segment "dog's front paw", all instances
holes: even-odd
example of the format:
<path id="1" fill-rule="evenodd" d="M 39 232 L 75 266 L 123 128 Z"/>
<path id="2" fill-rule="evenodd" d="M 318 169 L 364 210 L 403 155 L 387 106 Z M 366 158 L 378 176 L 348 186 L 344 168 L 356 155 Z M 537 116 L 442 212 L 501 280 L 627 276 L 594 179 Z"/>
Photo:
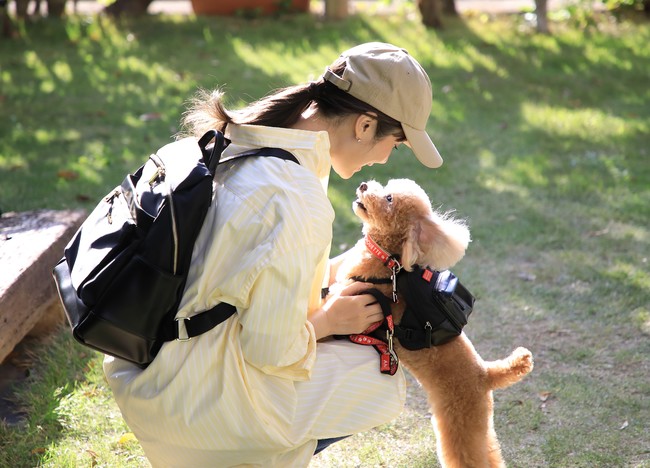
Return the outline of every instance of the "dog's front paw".
<path id="1" fill-rule="evenodd" d="M 527 374 L 531 372 L 534 366 L 533 357 L 532 353 L 527 349 L 523 347 L 519 347 L 514 350 L 510 357 L 511 363 L 511 367 L 517 374 L 522 376 Z"/>

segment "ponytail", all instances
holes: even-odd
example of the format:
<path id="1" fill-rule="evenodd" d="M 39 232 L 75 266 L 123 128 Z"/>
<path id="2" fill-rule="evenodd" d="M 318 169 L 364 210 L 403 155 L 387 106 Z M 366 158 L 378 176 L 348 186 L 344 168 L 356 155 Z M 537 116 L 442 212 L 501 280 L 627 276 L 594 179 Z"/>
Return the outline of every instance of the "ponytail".
<path id="1" fill-rule="evenodd" d="M 271 94 L 256 101 L 241 110 L 229 111 L 223 104 L 224 93 L 218 89 L 212 92 L 201 90 L 188 102 L 188 109 L 184 114 L 181 122 L 183 129 L 180 136 L 191 135 L 199 137 L 209 130 L 215 129 L 224 133 L 228 124 L 247 124 L 286 128 L 290 127 L 296 123 L 300 116 L 312 101 L 313 88 L 309 83 L 280 89 Z"/>
<path id="2" fill-rule="evenodd" d="M 302 114 L 312 103 L 316 104 L 320 113 L 326 118 L 337 120 L 352 114 L 361 114 L 377 116 L 378 124 L 375 138 L 378 139 L 388 135 L 395 135 L 398 139 L 406 140 L 400 123 L 364 102 L 357 99 L 321 78 L 316 81 L 280 89 L 250 104 L 241 110 L 229 111 L 223 105 L 223 92 L 219 90 L 209 92 L 201 89 L 189 103 L 188 110 L 182 118 L 183 134 L 199 137 L 212 128 L 224 133 L 228 124 L 246 124 L 285 128 L 290 128 L 297 122 Z M 342 63 L 329 68 L 335 73 L 341 75 L 346 63 Z"/>

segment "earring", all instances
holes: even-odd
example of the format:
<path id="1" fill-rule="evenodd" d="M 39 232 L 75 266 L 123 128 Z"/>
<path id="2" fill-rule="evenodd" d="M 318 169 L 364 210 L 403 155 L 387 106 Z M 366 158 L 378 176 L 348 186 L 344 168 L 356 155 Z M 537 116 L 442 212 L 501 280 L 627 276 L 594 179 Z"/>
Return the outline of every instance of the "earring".
<path id="1" fill-rule="evenodd" d="M 361 139 L 359 138 L 357 138 L 357 143 L 361 143 Z"/>

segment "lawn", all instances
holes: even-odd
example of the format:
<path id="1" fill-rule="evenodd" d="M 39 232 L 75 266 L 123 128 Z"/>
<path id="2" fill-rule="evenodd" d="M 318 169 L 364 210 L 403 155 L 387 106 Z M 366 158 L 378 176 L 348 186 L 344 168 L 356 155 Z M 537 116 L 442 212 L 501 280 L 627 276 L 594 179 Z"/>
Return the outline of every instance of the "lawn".
<path id="1" fill-rule="evenodd" d="M 474 238 L 465 258 L 453 269 L 478 300 L 466 332 L 485 359 L 498 359 L 519 345 L 528 347 L 535 356 L 535 370 L 522 383 L 495 393 L 495 423 L 509 467 L 650 467 L 650 86 L 650 25 L 602 17 L 590 28 L 556 22 L 553 36 L 537 36 L 520 17 L 494 18 L 482 14 L 448 22 L 444 31 L 425 30 L 406 10 L 387 17 L 362 15 L 332 24 L 307 15 L 290 18 L 257 20 L 154 16 L 116 24 L 101 18 L 77 17 L 26 25 L 21 39 L 0 41 L 0 211 L 93 207 L 97 200 L 146 159 L 149 153 L 172 140 L 186 101 L 196 89 L 223 86 L 233 107 L 262 96 L 274 88 L 317 77 L 339 52 L 362 41 L 380 40 L 406 47 L 431 74 L 435 99 L 428 128 L 446 162 L 438 171 L 426 170 L 403 148 L 384 166 L 373 166 L 347 181 L 332 175 L 329 192 L 337 214 L 334 230 L 336 254 L 360 236 L 360 226 L 350 209 L 355 187 L 365 179 L 413 178 L 427 190 L 435 205 L 467 219 Z M 17 399 L 29 415 L 23 428 L 0 427 L 0 467 L 149 466 L 121 417 L 101 373 L 101 356 L 73 342 L 65 328 L 44 346 L 34 348 L 30 380 L 17 390 Z M 313 460 L 313 467 L 436 467 L 435 443 L 422 390 L 411 380 L 407 408 L 399 420 L 334 445 Z"/>

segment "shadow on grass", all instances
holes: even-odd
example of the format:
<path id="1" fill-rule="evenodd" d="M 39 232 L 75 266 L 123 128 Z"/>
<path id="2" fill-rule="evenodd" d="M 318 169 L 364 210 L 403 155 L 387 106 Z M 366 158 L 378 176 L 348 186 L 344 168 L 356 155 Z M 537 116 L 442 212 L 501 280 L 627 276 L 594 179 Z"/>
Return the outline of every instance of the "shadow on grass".
<path id="1" fill-rule="evenodd" d="M 0 425 L 0 466 L 37 466 L 50 445 L 55 444 L 63 432 L 58 412 L 62 400 L 72 393 L 79 384 L 87 381 L 89 375 L 98 371 L 91 368 L 95 366 L 96 354 L 74 342 L 68 328 L 62 327 L 45 340 L 33 341 L 24 350 L 20 365 L 28 369 L 29 376 L 15 385 L 13 401 L 25 417 L 24 422 L 16 426 Z M 91 419 L 93 415 L 84 415 Z"/>

